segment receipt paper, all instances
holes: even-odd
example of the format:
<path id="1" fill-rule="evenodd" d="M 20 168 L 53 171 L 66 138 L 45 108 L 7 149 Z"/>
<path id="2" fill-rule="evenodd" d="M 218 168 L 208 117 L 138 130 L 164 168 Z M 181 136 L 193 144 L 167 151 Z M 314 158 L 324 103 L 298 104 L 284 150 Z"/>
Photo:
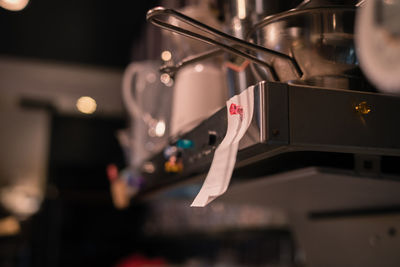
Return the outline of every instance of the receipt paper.
<path id="1" fill-rule="evenodd" d="M 202 187 L 191 205 L 193 207 L 203 207 L 221 195 L 225 193 L 228 187 L 232 174 L 235 165 L 239 142 L 246 132 L 252 120 L 254 108 L 254 86 L 251 86 L 238 95 L 234 96 L 226 102 L 227 109 L 228 125 L 226 134 L 223 140 L 217 148 L 210 168 Z"/>

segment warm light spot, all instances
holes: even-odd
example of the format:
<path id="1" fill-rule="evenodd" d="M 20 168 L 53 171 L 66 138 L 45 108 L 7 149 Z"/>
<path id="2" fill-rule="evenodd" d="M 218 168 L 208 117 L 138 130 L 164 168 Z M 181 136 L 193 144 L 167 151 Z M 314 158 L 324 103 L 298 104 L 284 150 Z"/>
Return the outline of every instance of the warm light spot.
<path id="1" fill-rule="evenodd" d="M 90 114 L 94 113 L 97 107 L 96 101 L 92 98 L 88 96 L 82 96 L 77 100 L 76 105 L 77 109 L 81 112 L 86 114 Z"/>
<path id="2" fill-rule="evenodd" d="M 162 83 L 169 87 L 171 87 L 173 84 L 173 80 L 169 74 L 165 73 L 163 73 L 162 75 L 161 73 L 160 79 Z"/>
<path id="3" fill-rule="evenodd" d="M 155 134 L 157 137 L 161 137 L 164 136 L 166 128 L 166 125 L 164 121 L 163 120 L 159 120 L 161 121 L 158 121 L 155 127 Z"/>
<path id="4" fill-rule="evenodd" d="M 240 31 L 242 28 L 241 21 L 238 19 L 234 19 L 233 26 L 236 31 Z"/>
<path id="5" fill-rule="evenodd" d="M 8 217 L 7 217 L 0 219 L 0 236 L 12 235 L 16 234 L 20 232 L 20 225 L 18 221 L 15 217 L 11 216 L 10 216 Z"/>
<path id="6" fill-rule="evenodd" d="M 202 72 L 204 68 L 205 67 L 201 64 L 197 64 L 195 67 L 195 71 L 198 72 Z"/>
<path id="7" fill-rule="evenodd" d="M 238 11 L 238 18 L 241 19 L 245 19 L 247 15 L 246 12 L 246 1 L 244 0 L 239 0 L 237 1 Z"/>
<path id="8" fill-rule="evenodd" d="M 167 61 L 171 60 L 172 56 L 171 52 L 169 51 L 163 51 L 161 54 L 161 58 L 163 61 Z"/>
<path id="9" fill-rule="evenodd" d="M 336 14 L 333 14 L 332 19 L 332 23 L 333 29 L 336 29 Z"/>
<path id="10" fill-rule="evenodd" d="M 29 1 L 30 0 L 0 0 L 0 6 L 8 10 L 13 11 L 19 11 L 25 8 L 27 5 Z"/>
<path id="11" fill-rule="evenodd" d="M 170 79 L 171 79 L 170 75 L 169 75 L 165 73 L 164 73 L 162 74 L 161 74 L 160 78 L 161 82 L 165 84 L 169 83 Z"/>
<path id="12" fill-rule="evenodd" d="M 142 167 L 142 170 L 147 173 L 154 173 L 155 169 L 155 165 L 151 162 L 145 162 Z"/>

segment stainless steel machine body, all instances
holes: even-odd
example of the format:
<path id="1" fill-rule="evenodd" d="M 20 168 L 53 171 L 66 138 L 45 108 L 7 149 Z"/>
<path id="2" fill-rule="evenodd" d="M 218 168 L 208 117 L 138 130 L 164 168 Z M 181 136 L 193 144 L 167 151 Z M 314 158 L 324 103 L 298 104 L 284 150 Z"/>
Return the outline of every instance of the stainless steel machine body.
<path id="1" fill-rule="evenodd" d="M 272 82 L 260 82 L 255 87 L 254 112 L 251 124 L 246 134 L 240 142 L 236 166 L 241 167 L 273 158 L 279 155 L 306 153 L 310 152 L 347 155 L 353 159 L 354 155 L 400 157 L 400 128 L 396 114 L 400 114 L 400 98 L 395 96 L 357 91 L 331 89 Z M 162 153 L 156 155 L 147 162 L 155 165 L 154 172 L 145 174 L 148 181 L 148 189 L 155 185 L 160 185 L 178 181 L 197 174 L 206 172 L 211 162 L 215 149 L 224 138 L 227 126 L 227 108 L 223 108 L 209 118 L 205 120 L 192 130 L 176 138 L 189 140 L 193 141 L 193 147 L 182 151 L 182 157 L 184 168 L 182 173 L 166 173 L 163 168 L 165 159 Z M 175 145 L 177 140 L 171 140 L 171 146 Z"/>

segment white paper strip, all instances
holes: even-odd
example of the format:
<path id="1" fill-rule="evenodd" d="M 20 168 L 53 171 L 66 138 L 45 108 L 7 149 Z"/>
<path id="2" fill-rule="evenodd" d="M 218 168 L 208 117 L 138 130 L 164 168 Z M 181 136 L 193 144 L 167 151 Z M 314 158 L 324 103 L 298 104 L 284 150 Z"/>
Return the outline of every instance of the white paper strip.
<path id="1" fill-rule="evenodd" d="M 228 100 L 226 104 L 227 109 L 228 125 L 226 134 L 223 140 L 216 150 L 214 156 L 211 166 L 201 189 L 191 205 L 193 207 L 203 207 L 221 195 L 225 193 L 228 187 L 232 174 L 235 165 L 239 142 L 246 132 L 252 120 L 254 108 L 254 85 L 241 93 Z"/>

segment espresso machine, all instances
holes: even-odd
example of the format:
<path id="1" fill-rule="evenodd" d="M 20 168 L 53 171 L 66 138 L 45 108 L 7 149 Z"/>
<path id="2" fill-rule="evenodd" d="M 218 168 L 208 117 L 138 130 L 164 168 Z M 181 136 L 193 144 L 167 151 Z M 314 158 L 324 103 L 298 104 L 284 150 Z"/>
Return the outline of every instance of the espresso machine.
<path id="1" fill-rule="evenodd" d="M 238 94 L 249 86 L 254 86 L 254 112 L 249 126 L 239 145 L 231 187 L 217 201 L 229 203 L 248 203 L 286 211 L 296 241 L 304 252 L 306 266 L 398 266 L 400 262 L 398 230 L 400 226 L 400 128 L 397 117 L 400 113 L 400 99 L 397 93 L 400 86 L 397 82 L 386 83 L 379 78 L 370 78 L 368 55 L 372 51 L 359 43 L 374 37 L 368 32 L 362 30 L 368 18 L 373 23 L 381 23 L 375 28 L 390 35 L 387 43 L 396 59 L 399 52 L 397 25 L 392 18 L 385 22 L 384 15 L 390 13 L 387 9 L 400 7 L 397 2 L 377 1 L 341 1 L 304 1 L 294 9 L 282 11 L 276 8 L 273 15 L 258 12 L 266 1 L 235 1 L 236 15 L 226 17 L 233 26 L 231 35 L 208 26 L 177 11 L 160 7 L 150 10 L 147 15 L 148 21 L 162 28 L 209 44 L 212 49 L 182 60 L 179 64 L 162 66 L 161 71 L 173 77 L 184 66 L 197 63 L 209 57 L 221 56 L 226 63 L 238 62 L 238 68 L 227 68 L 227 76 L 230 80 L 229 95 Z M 227 133 L 227 109 L 223 107 L 188 130 L 171 136 L 169 144 L 165 149 L 144 161 L 142 171 L 145 181 L 137 197 L 145 198 L 164 189 L 202 180 L 210 167 L 215 152 Z M 396 69 L 400 62 L 393 59 L 389 64 Z M 171 18 L 180 21 L 179 26 L 171 22 Z M 397 80 L 397 75 L 392 74 L 392 80 Z"/>

